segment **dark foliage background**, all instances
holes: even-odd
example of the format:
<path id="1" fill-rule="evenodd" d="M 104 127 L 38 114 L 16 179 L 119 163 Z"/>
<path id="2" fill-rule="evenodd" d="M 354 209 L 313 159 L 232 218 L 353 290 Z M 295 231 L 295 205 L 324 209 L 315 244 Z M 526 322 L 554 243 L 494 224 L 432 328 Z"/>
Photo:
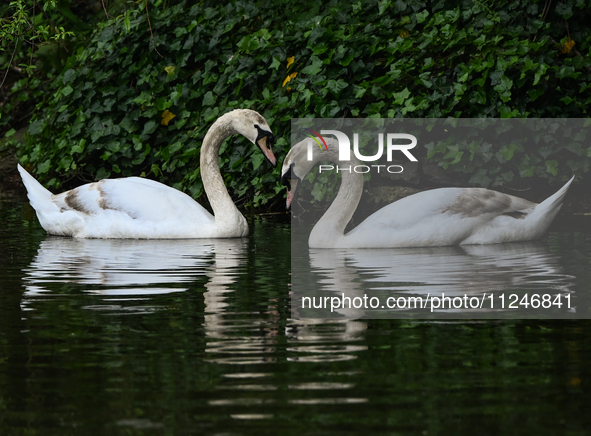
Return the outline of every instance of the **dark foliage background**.
<path id="1" fill-rule="evenodd" d="M 290 119 L 298 117 L 519 117 L 538 118 L 555 117 L 586 118 L 591 96 L 591 8 L 582 0 L 447 1 L 389 0 L 359 0 L 352 2 L 273 1 L 189 2 L 150 0 L 136 3 L 112 3 L 111 20 L 96 14 L 94 31 L 79 29 L 54 66 L 11 82 L 11 90 L 4 90 L 0 127 L 9 139 L 22 124 L 31 122 L 26 136 L 17 149 L 18 158 L 50 188 L 108 177 L 142 175 L 160 180 L 199 198 L 203 192 L 197 164 L 201 141 L 210 124 L 225 111 L 246 106 L 264 114 L 277 136 L 276 154 L 281 160 L 289 147 Z M 561 143 L 548 150 L 516 148 L 512 150 L 488 150 L 487 159 L 465 145 L 424 148 L 418 152 L 423 159 L 434 162 L 474 186 L 510 186 L 516 179 L 547 183 L 566 180 L 573 174 L 588 177 L 591 148 L 584 139 L 576 144 Z M 220 160 L 230 192 L 244 208 L 271 207 L 271 200 L 280 198 L 279 168 L 271 172 L 262 155 L 238 136 L 226 142 Z M 64 0 L 75 11 L 90 12 Z"/>

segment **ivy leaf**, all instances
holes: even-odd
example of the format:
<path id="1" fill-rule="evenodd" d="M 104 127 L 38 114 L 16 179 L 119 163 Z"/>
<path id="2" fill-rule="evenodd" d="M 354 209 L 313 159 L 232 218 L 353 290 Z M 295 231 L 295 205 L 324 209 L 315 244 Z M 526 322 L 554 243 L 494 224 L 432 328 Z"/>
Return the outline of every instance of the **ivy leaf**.
<path id="1" fill-rule="evenodd" d="M 500 84 L 494 86 L 494 90 L 498 92 L 503 102 L 508 102 L 511 98 L 511 89 L 513 85 L 513 81 L 503 74 L 501 77 Z"/>
<path id="2" fill-rule="evenodd" d="M 151 120 L 149 120 L 149 121 L 145 123 L 142 135 L 149 135 L 155 131 L 158 126 L 158 125 L 155 121 Z"/>
<path id="3" fill-rule="evenodd" d="M 316 182 L 313 186 L 311 193 L 313 197 L 316 201 L 320 201 L 323 199 L 325 191 L 326 191 L 326 185 L 321 184 Z"/>
<path id="4" fill-rule="evenodd" d="M 131 133 L 135 131 L 139 128 L 138 124 L 128 115 L 121 121 L 120 126 L 124 129 L 129 133 Z"/>
<path id="5" fill-rule="evenodd" d="M 274 69 L 276 70 L 280 67 L 281 63 L 280 59 L 278 57 L 274 56 L 273 56 L 271 65 L 269 67 L 270 69 Z"/>
<path id="6" fill-rule="evenodd" d="M 313 56 L 312 55 L 311 60 L 312 63 L 301 70 L 301 73 L 313 76 L 318 74 L 321 70 L 323 65 L 323 63 L 317 56 Z"/>
<path id="7" fill-rule="evenodd" d="M 76 71 L 73 69 L 68 69 L 64 74 L 62 81 L 64 84 L 72 82 L 76 77 Z"/>
<path id="8" fill-rule="evenodd" d="M 333 95 L 337 96 L 345 89 L 349 86 L 348 83 L 341 79 L 337 79 L 339 80 L 329 80 L 326 86 L 333 94 Z"/>
<path id="9" fill-rule="evenodd" d="M 548 68 L 548 64 L 540 63 L 538 69 L 535 74 L 534 76 L 534 80 L 532 85 L 537 85 L 542 77 L 546 72 Z"/>
<path id="10" fill-rule="evenodd" d="M 567 20 L 572 17 L 573 13 L 572 9 L 572 5 L 567 2 L 563 3 L 559 1 L 556 5 L 556 10 L 555 8 L 556 13 L 560 15 L 564 20 Z"/>
<path id="11" fill-rule="evenodd" d="M 378 3 L 379 16 L 380 15 L 382 15 L 390 5 L 391 4 L 391 0 L 379 0 Z"/>
<path id="12" fill-rule="evenodd" d="M 202 103 L 203 106 L 212 106 L 215 104 L 216 100 L 216 98 L 212 92 L 213 91 L 208 91 L 204 96 Z"/>
<path id="13" fill-rule="evenodd" d="M 62 89 L 62 93 L 64 96 L 68 96 L 69 95 L 73 92 L 73 89 L 69 84 Z"/>
<path id="14" fill-rule="evenodd" d="M 492 180 L 487 174 L 487 170 L 485 169 L 478 169 L 473 176 L 469 179 L 468 183 L 473 185 L 477 185 L 486 188 L 489 186 L 492 181 Z"/>
<path id="15" fill-rule="evenodd" d="M 499 153 L 505 160 L 506 161 L 510 161 L 513 157 L 516 147 L 517 146 L 513 143 L 512 143 L 508 145 L 503 145 L 499 151 Z"/>
<path id="16" fill-rule="evenodd" d="M 51 167 L 51 163 L 52 164 L 50 159 L 47 159 L 47 160 L 37 166 L 37 173 L 40 174 L 46 173 Z"/>
<path id="17" fill-rule="evenodd" d="M 257 170 L 265 160 L 264 155 L 261 153 L 253 153 L 251 157 L 251 159 L 253 170 Z"/>
<path id="18" fill-rule="evenodd" d="M 554 160 L 549 160 L 551 161 L 545 161 L 546 169 L 546 171 L 554 176 L 557 176 L 558 174 L 558 161 Z"/>

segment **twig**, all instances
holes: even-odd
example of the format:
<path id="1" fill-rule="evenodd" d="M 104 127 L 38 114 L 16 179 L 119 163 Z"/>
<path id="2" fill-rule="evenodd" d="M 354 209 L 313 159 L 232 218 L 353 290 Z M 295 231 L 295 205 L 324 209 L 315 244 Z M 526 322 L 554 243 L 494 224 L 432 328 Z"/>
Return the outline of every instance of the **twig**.
<path id="1" fill-rule="evenodd" d="M 3 84 L 4 84 L 8 74 L 9 68 L 12 63 L 13 62 L 17 47 L 18 47 L 18 43 L 16 43 L 10 60 L 6 69 L 6 73 L 5 73 L 2 81 L 0 84 L 0 88 L 2 88 Z"/>
<path id="2" fill-rule="evenodd" d="M 33 50 L 31 50 L 30 53 L 29 61 L 29 65 L 32 65 L 33 61 Z M 34 0 L 33 7 L 33 15 L 31 16 L 35 17 L 35 11 L 37 2 L 35 1 Z M 34 27 L 32 26 L 31 27 L 34 31 Z"/>
<path id="3" fill-rule="evenodd" d="M 153 32 L 149 15 L 148 4 L 147 0 L 145 0 L 146 11 L 149 27 L 151 35 L 152 44 L 154 49 L 159 56 L 163 58 L 163 57 L 158 51 L 155 45 Z"/>
<path id="4" fill-rule="evenodd" d="M 545 20 L 547 16 L 551 6 L 552 0 L 546 0 L 542 14 L 542 20 Z"/>
<path id="5" fill-rule="evenodd" d="M 264 216 L 281 215 L 286 215 L 290 213 L 289 211 L 284 211 L 280 212 L 272 212 L 256 213 L 252 215 L 260 216 Z"/>
<path id="6" fill-rule="evenodd" d="M 103 9 L 105 13 L 106 18 L 109 19 L 110 17 L 108 13 L 107 9 L 105 5 L 104 0 L 101 0 L 101 2 Z"/>

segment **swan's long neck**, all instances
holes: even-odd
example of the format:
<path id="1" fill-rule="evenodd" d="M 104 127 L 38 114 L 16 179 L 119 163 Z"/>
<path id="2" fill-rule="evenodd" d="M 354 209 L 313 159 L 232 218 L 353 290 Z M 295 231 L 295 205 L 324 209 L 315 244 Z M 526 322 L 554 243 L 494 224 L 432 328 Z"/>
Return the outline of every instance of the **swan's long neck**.
<path id="1" fill-rule="evenodd" d="M 347 225 L 351 219 L 357 207 L 363 192 L 363 175 L 359 173 L 354 172 L 353 168 L 360 163 L 354 159 L 349 163 L 340 162 L 335 154 L 331 153 L 327 157 L 341 168 L 346 168 L 347 171 L 339 171 L 342 175 L 341 184 L 337 195 L 329 208 L 314 227 L 310 235 L 309 242 L 309 247 L 320 248 L 330 248 L 338 246 L 338 241 L 345 237 L 344 232 Z M 350 164 L 351 171 L 348 171 Z"/>
<path id="2" fill-rule="evenodd" d="M 214 213 L 216 226 L 227 224 L 235 226 L 237 222 L 246 224 L 245 219 L 236 207 L 228 192 L 221 174 L 219 164 L 219 152 L 221 145 L 226 138 L 234 134 L 238 133 L 232 125 L 230 117 L 224 116 L 216 121 L 208 131 L 203 141 L 200 156 L 200 163 L 201 173 L 204 189 Z"/>

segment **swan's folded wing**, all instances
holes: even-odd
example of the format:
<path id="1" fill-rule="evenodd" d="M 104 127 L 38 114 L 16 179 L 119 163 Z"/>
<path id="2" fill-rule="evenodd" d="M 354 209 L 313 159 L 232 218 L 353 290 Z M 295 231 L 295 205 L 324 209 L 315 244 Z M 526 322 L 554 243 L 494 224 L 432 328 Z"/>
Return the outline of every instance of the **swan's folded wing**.
<path id="1" fill-rule="evenodd" d="M 394 230 L 400 230 L 412 228 L 419 223 L 442 215 L 444 211 L 452 204 L 458 200 L 464 190 L 460 188 L 444 188 L 425 191 L 406 197 L 385 206 L 374 213 L 358 226 L 364 229 L 379 228 L 383 229 L 388 228 Z"/>
<path id="2" fill-rule="evenodd" d="M 403 198 L 380 209 L 366 219 L 358 226 L 350 232 L 347 236 L 359 235 L 383 231 L 401 231 L 408 232 L 412 229 L 421 229 L 419 233 L 423 234 L 425 229 L 446 229 L 450 233 L 458 233 L 458 238 L 462 238 L 474 225 L 481 225 L 501 215 L 505 215 L 515 218 L 523 218 L 531 212 L 536 204 L 520 198 L 481 188 L 441 188 L 422 192 Z M 411 238 L 411 232 L 407 236 Z"/>
<path id="3" fill-rule="evenodd" d="M 465 188 L 455 200 L 442 210 L 443 213 L 459 214 L 465 217 L 482 217 L 486 219 L 491 219 L 500 215 L 505 215 L 517 218 L 522 218 L 537 205 L 524 199 L 494 191 L 481 188 Z"/>
<path id="4" fill-rule="evenodd" d="M 152 180 L 135 177 L 121 179 L 108 179 L 86 185 L 54 196 L 53 200 L 63 212 L 71 210 L 87 215 L 99 215 L 108 211 L 116 211 L 126 215 L 135 220 L 156 222 L 169 220 L 188 219 L 195 223 L 213 223 L 213 216 L 189 196 L 177 190 Z"/>

